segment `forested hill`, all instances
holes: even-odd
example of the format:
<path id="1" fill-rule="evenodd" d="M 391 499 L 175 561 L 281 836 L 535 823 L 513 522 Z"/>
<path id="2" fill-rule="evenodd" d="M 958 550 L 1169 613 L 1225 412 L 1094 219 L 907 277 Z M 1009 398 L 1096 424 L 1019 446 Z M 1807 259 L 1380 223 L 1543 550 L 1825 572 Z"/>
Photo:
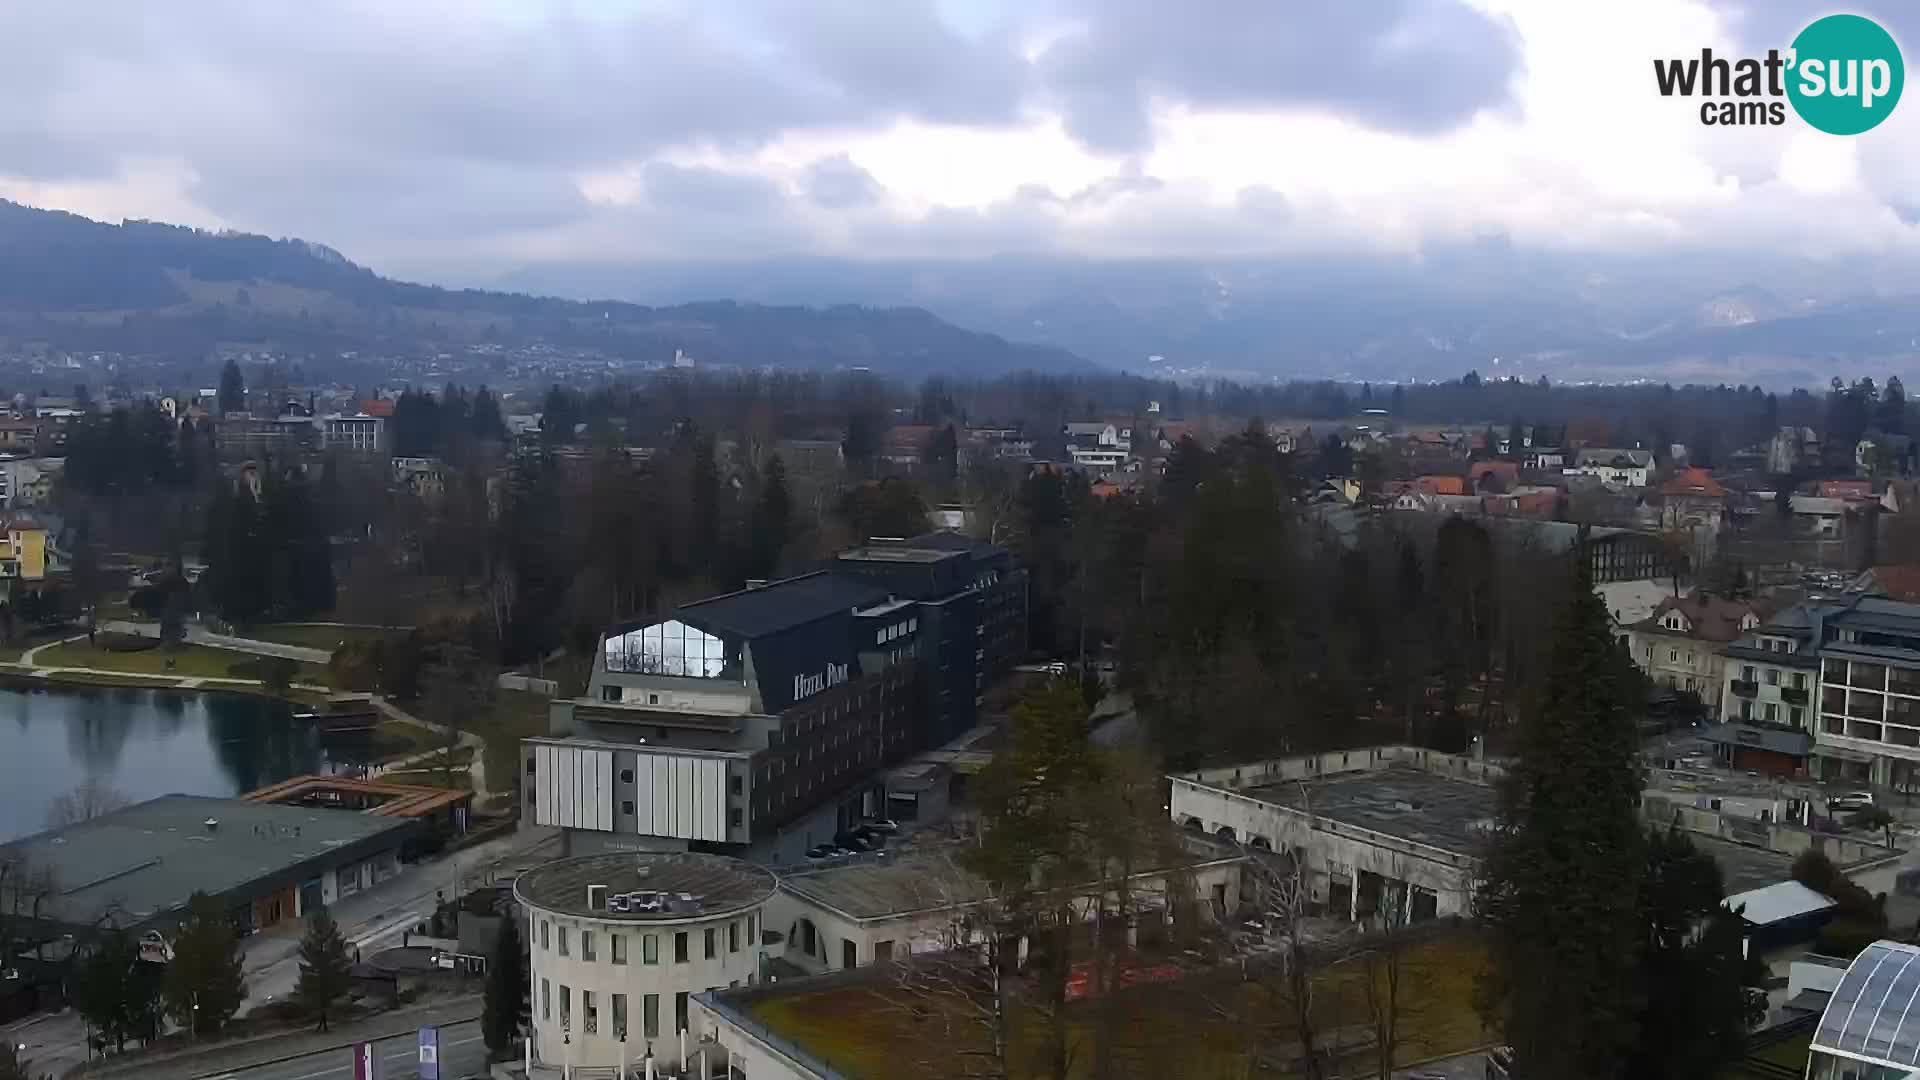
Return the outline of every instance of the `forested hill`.
<path id="1" fill-rule="evenodd" d="M 142 220 L 115 225 L 0 200 L 0 350 L 32 342 L 63 348 L 193 356 L 223 342 L 245 342 L 318 353 L 348 349 L 405 349 L 476 342 L 598 348 L 628 360 L 665 362 L 680 348 L 706 363 L 826 368 L 859 367 L 910 377 L 938 371 L 981 373 L 1077 370 L 1089 365 L 1064 349 L 1020 344 L 953 326 L 918 308 L 770 306 L 719 300 L 659 307 L 617 302 L 581 302 L 503 292 L 447 289 L 389 280 L 318 243 L 235 233 L 215 233 Z"/>

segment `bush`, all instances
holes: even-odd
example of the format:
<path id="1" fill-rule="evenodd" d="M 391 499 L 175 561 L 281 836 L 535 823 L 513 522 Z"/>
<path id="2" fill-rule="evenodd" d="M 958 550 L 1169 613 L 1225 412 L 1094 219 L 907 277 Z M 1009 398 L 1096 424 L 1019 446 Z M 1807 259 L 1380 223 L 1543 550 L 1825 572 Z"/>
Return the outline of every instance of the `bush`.
<path id="1" fill-rule="evenodd" d="M 1874 942 L 1884 937 L 1886 928 L 1883 921 L 1877 925 L 1873 922 L 1849 917 L 1837 918 L 1821 930 L 1815 942 L 1815 951 L 1821 954 L 1847 959 L 1852 959 Z"/>

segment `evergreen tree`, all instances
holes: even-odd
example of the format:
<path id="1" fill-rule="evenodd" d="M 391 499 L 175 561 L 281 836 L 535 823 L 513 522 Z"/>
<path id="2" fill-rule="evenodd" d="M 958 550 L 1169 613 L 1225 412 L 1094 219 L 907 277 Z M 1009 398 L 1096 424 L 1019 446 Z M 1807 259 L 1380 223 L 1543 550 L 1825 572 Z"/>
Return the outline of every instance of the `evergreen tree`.
<path id="1" fill-rule="evenodd" d="M 1890 376 L 1882 390 L 1875 414 L 1875 426 L 1889 434 L 1904 434 L 1906 423 L 1906 401 L 1903 385 L 1899 376 Z"/>
<path id="2" fill-rule="evenodd" d="M 186 921 L 178 928 L 173 945 L 174 954 L 163 983 L 162 997 L 167 1015 L 177 1024 L 199 1035 L 217 1034 L 238 1009 L 245 996 L 238 937 L 233 926 L 218 900 L 197 891 L 189 900 Z"/>
<path id="3" fill-rule="evenodd" d="M 129 1039 L 150 1040 L 158 1030 L 160 993 L 158 969 L 141 961 L 138 945 L 124 930 L 105 933 L 78 966 L 73 982 L 74 1004 L 79 1012 L 103 1039 L 111 1041 L 116 1051 L 123 1051 Z"/>
<path id="4" fill-rule="evenodd" d="M 229 358 L 223 368 L 220 378 L 217 395 L 217 403 L 222 416 L 235 412 L 243 412 L 246 408 L 246 389 L 243 375 L 235 359 Z"/>
<path id="5" fill-rule="evenodd" d="M 922 534 L 928 529 L 927 508 L 919 493 L 911 483 L 899 477 L 886 477 L 878 481 L 859 485 L 843 493 L 836 510 L 847 526 L 855 543 L 863 543 L 874 537 L 906 538 Z"/>
<path id="6" fill-rule="evenodd" d="M 482 1021 L 483 1034 L 488 1048 L 497 1059 L 505 1057 L 511 1047 L 528 996 L 528 984 L 524 971 L 524 957 L 519 935 L 517 914 L 510 911 L 501 917 L 495 948 L 490 960 Z"/>
<path id="7" fill-rule="evenodd" d="M 1695 848 L 1684 832 L 1654 832 L 1647 837 L 1643 905 L 1646 933 L 1643 945 L 1641 980 L 1643 996 L 1639 1035 L 1626 1076 L 1679 1079 L 1713 1075 L 1717 1067 L 1742 1056 L 1749 1017 L 1743 983 L 1747 966 L 1744 955 L 1742 919 L 1724 908 L 1721 872 L 1712 856 Z"/>
<path id="8" fill-rule="evenodd" d="M 781 553 L 788 543 L 792 520 L 791 497 L 787 487 L 785 466 L 779 455 L 775 454 L 769 459 L 758 499 L 753 509 L 749 538 L 748 577 L 771 578 L 778 574 Z"/>
<path id="9" fill-rule="evenodd" d="M 507 436 L 507 429 L 496 398 L 483 385 L 472 398 L 469 430 L 474 438 L 481 441 L 504 442 Z"/>
<path id="10" fill-rule="evenodd" d="M 1646 876 L 1645 838 L 1637 811 L 1642 784 L 1627 672 L 1592 582 L 1582 543 L 1576 550 L 1572 597 L 1555 630 L 1542 703 L 1518 724 L 1516 758 L 1499 790 L 1498 829 L 1484 869 L 1478 905 L 1490 932 L 1491 969 L 1481 993 L 1481 1006 L 1515 1050 L 1517 1075 L 1583 1080 L 1618 1077 L 1633 1051 L 1640 1019 L 1640 957 L 1646 931 L 1640 887 Z"/>
<path id="11" fill-rule="evenodd" d="M 300 967 L 295 999 L 303 1010 L 316 1017 L 319 1031 L 327 1031 L 331 1009 L 347 995 L 351 987 L 351 963 L 347 944 L 326 908 L 322 907 L 311 914 L 300 949 Z"/>
<path id="12" fill-rule="evenodd" d="M 948 424 L 932 433 L 925 454 L 925 459 L 933 482 L 948 489 L 955 483 L 958 473 L 958 438 L 954 425 Z"/>

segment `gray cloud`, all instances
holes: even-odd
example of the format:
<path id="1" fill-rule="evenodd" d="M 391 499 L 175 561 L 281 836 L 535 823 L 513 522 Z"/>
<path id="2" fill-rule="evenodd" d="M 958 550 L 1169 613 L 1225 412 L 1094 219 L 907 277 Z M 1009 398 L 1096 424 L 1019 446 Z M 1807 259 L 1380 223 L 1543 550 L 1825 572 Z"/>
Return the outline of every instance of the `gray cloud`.
<path id="1" fill-rule="evenodd" d="M 1154 96 L 1214 107 L 1318 106 L 1383 129 L 1426 133 L 1458 126 L 1480 109 L 1503 103 L 1520 64 L 1519 42 L 1509 26 L 1452 0 L 1349 0 L 1339 3 L 1277 3 L 1270 0 L 1221 0 L 1202 9 L 1157 0 L 1084 0 L 1084 31 L 1057 42 L 1039 59 L 1043 78 L 1064 104 L 1072 132 L 1089 145 L 1110 150 L 1138 150 L 1148 139 L 1146 108 Z"/>
<path id="2" fill-rule="evenodd" d="M 884 195 L 884 189 L 869 172 L 852 161 L 848 155 L 842 153 L 813 162 L 806 170 L 806 190 L 814 204 L 826 209 L 846 209 L 876 205 Z"/>

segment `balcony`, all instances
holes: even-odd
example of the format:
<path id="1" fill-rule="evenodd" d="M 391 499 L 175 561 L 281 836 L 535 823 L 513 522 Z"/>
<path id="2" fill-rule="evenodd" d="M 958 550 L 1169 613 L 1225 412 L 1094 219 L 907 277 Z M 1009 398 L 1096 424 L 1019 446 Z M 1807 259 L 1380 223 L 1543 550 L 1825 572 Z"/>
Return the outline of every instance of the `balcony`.
<path id="1" fill-rule="evenodd" d="M 1803 706 L 1808 704 L 1810 699 L 1809 689 L 1784 686 L 1780 688 L 1780 696 L 1782 701 L 1789 704 Z"/>
<path id="2" fill-rule="evenodd" d="M 1730 690 L 1737 696 L 1750 699 L 1758 696 L 1759 682 L 1735 679 L 1730 682 Z"/>

